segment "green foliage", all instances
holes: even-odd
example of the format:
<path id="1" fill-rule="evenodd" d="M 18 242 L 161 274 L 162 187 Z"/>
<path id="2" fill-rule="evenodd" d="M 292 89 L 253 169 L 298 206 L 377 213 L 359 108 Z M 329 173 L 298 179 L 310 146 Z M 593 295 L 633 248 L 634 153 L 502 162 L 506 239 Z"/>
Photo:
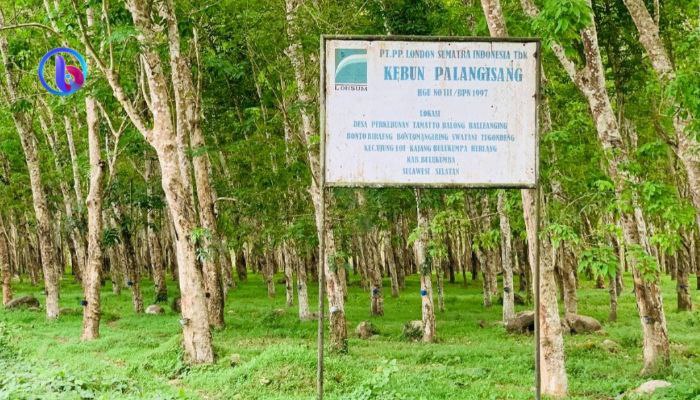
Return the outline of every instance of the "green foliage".
<path id="1" fill-rule="evenodd" d="M 655 259 L 650 255 L 639 245 L 633 245 L 631 246 L 627 246 L 626 253 L 627 260 L 638 269 L 643 281 L 648 282 L 646 283 L 658 282 L 660 269 Z"/>
<path id="2" fill-rule="evenodd" d="M 212 252 L 214 250 L 211 245 L 212 233 L 210 229 L 201 227 L 197 227 L 192 230 L 190 237 L 195 246 L 195 251 L 197 259 L 202 262 L 209 260 L 213 257 Z"/>
<path id="3" fill-rule="evenodd" d="M 102 243 L 105 248 L 109 248 L 121 242 L 121 237 L 119 231 L 115 228 L 107 228 L 103 230 Z"/>
<path id="4" fill-rule="evenodd" d="M 613 248 L 609 246 L 600 245 L 582 251 L 579 257 L 578 270 L 579 273 L 588 273 L 592 275 L 594 279 L 598 279 L 600 277 L 606 279 L 614 278 L 618 272 L 619 260 Z"/>
<path id="5" fill-rule="evenodd" d="M 120 318 L 105 321 L 99 341 L 83 342 L 79 339 L 81 316 L 67 316 L 48 324 L 42 312 L 0 310 L 0 330 L 13 349 L 6 359 L 0 356 L 0 398 L 79 399 L 77 390 L 85 390 L 102 400 L 238 398 L 245 399 L 308 399 L 314 397 L 316 321 L 300 322 L 292 309 L 281 315 L 274 310 L 286 308 L 284 295 L 269 300 L 259 274 L 249 274 L 249 280 L 230 293 L 226 305 L 227 329 L 214 332 L 216 363 L 206 367 L 186 367 L 182 361 L 180 316 L 169 310 L 162 316 L 134 315 L 130 295 L 112 295 L 109 281 L 102 289 L 103 310 Z M 445 282 L 445 300 L 451 307 L 437 317 L 441 344 L 410 343 L 401 337 L 405 322 L 420 318 L 420 296 L 386 297 L 384 317 L 371 320 L 383 334 L 372 341 L 350 339 L 351 353 L 326 357 L 326 398 L 342 399 L 370 394 L 371 398 L 389 398 L 392 391 L 397 398 L 463 400 L 501 399 L 526 400 L 532 399 L 532 336 L 507 335 L 498 324 L 479 325 L 478 321 L 498 321 L 501 317 L 500 307 L 483 308 L 480 282 L 473 282 L 466 288 Z M 641 335 L 633 294 L 626 289 L 619 299 L 619 322 L 605 326 L 604 338 L 586 335 L 566 335 L 568 369 L 571 399 L 590 400 L 613 397 L 650 379 L 639 376 L 639 364 L 629 361 L 640 355 Z M 673 369 L 661 378 L 674 384 L 661 398 L 691 399 L 698 395 L 700 367 L 695 361 L 700 349 L 698 313 L 673 313 L 667 303 L 668 326 L 674 336 Z M 579 312 L 601 319 L 608 315 L 608 293 L 594 288 L 592 283 L 581 279 Z M 350 285 L 345 309 L 349 328 L 367 318 L 367 295 L 358 285 Z M 61 306 L 73 305 L 82 292 L 80 285 L 64 278 Z M 620 344 L 620 351 L 613 355 L 597 346 L 605 337 Z M 662 283 L 664 298 L 673 298 L 676 283 L 664 276 Z M 421 289 L 416 276 L 408 276 L 405 293 L 416 293 Z M 26 283 L 16 283 L 14 290 L 19 295 L 36 290 Z M 153 286 L 147 280 L 142 283 L 145 298 L 153 297 Z M 316 284 L 309 283 L 310 303 L 315 303 Z M 239 353 L 241 362 L 232 368 L 230 355 Z M 631 275 L 624 274 L 625 287 L 632 287 Z M 170 281 L 170 297 L 176 294 L 177 285 Z M 528 306 L 518 306 L 519 312 Z"/>
<path id="6" fill-rule="evenodd" d="M 346 252 L 342 251 L 336 251 L 335 253 L 327 255 L 328 263 L 330 271 L 335 272 L 340 269 L 344 269 L 347 271 L 351 271 L 352 268 L 349 261 L 349 256 Z"/>
<path id="7" fill-rule="evenodd" d="M 428 252 L 425 256 L 425 260 L 420 264 L 419 269 L 420 274 L 426 276 L 431 274 L 432 272 L 434 258 L 430 252 Z"/>
<path id="8" fill-rule="evenodd" d="M 562 45 L 569 56 L 578 56 L 574 46 L 579 45 L 581 40 L 580 31 L 592 23 L 592 11 L 585 0 L 545 0 L 539 14 L 533 22 L 533 29 L 543 38 L 546 45 L 549 46 L 554 42 L 558 42 Z"/>
<path id="9" fill-rule="evenodd" d="M 5 360 L 14 358 L 18 355 L 15 348 L 12 343 L 12 338 L 13 336 L 10 329 L 4 322 L 0 321 L 0 360 Z"/>
<path id="10" fill-rule="evenodd" d="M 546 232 L 550 235 L 550 239 L 554 248 L 558 248 L 562 242 L 572 244 L 570 245 L 578 244 L 580 240 L 578 235 L 572 227 L 566 225 L 553 223 L 546 227 Z"/>
<path id="11" fill-rule="evenodd" d="M 475 252 L 480 249 L 485 250 L 491 250 L 496 248 L 500 243 L 500 229 L 491 229 L 485 232 L 481 232 L 473 238 L 472 247 Z"/>
<path id="12" fill-rule="evenodd" d="M 367 381 L 361 383 L 358 388 L 347 397 L 350 400 L 364 400 L 383 399 L 393 400 L 406 399 L 406 397 L 398 395 L 395 391 L 385 389 L 391 380 L 391 376 L 399 371 L 396 360 L 392 360 L 390 361 L 384 361 L 377 369 L 374 375 Z"/>

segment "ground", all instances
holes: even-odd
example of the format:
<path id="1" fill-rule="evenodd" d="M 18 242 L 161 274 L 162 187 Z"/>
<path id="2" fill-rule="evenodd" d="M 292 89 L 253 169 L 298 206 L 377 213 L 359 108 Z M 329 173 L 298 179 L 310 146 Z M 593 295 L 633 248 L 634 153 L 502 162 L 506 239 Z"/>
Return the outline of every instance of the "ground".
<path id="1" fill-rule="evenodd" d="M 316 369 L 316 322 L 299 322 L 295 308 L 286 309 L 282 284 L 274 300 L 268 299 L 265 284 L 255 275 L 230 293 L 226 307 L 227 327 L 214 333 L 217 361 L 213 366 L 189 367 L 181 362 L 179 316 L 166 307 L 166 315 L 134 315 L 128 290 L 114 296 L 109 281 L 102 290 L 104 316 L 99 341 L 81 343 L 81 289 L 69 276 L 63 279 L 61 306 L 74 310 L 54 322 L 47 322 L 42 311 L 0 311 L 0 399 L 194 399 L 289 400 L 314 398 Z M 459 283 L 446 285 L 446 311 L 437 315 L 439 344 L 410 343 L 402 337 L 403 323 L 420 318 L 419 284 L 415 277 L 408 280 L 406 289 L 398 299 L 386 297 L 384 318 L 369 318 L 369 295 L 355 284 L 351 284 L 347 308 L 351 338 L 347 355 L 328 355 L 326 365 L 326 399 L 460 399 L 533 399 L 533 335 L 510 335 L 500 326 L 501 306 L 483 309 L 480 282 L 470 282 L 466 289 Z M 684 313 L 675 312 L 675 282 L 664 279 L 664 296 L 672 349 L 672 368 L 652 377 L 642 377 L 641 331 L 632 293 L 630 276 L 625 278 L 627 286 L 620 300 L 619 323 L 604 323 L 604 333 L 566 336 L 566 363 L 572 399 L 610 399 L 652 378 L 670 380 L 674 386 L 655 395 L 655 399 L 700 399 L 700 312 Z M 605 321 L 608 310 L 607 290 L 594 289 L 590 282 L 582 282 L 579 298 L 579 312 Z M 380 336 L 367 341 L 355 338 L 354 329 L 361 320 L 370 320 L 380 329 Z M 44 304 L 41 288 L 16 283 L 15 296 L 33 294 Z M 600 345 L 607 338 L 619 344 L 619 352 L 610 352 Z M 155 298 L 149 282 L 143 282 L 145 300 Z M 316 287 L 309 287 L 313 305 Z M 176 286 L 170 286 L 170 297 L 176 295 Z M 700 302 L 698 291 L 693 291 L 696 302 Z"/>

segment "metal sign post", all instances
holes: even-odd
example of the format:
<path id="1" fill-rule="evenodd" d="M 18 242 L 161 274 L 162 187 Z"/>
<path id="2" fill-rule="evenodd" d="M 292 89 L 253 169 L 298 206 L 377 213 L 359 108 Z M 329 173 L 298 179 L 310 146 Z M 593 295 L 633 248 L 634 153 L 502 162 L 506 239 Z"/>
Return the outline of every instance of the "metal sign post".
<path id="1" fill-rule="evenodd" d="M 478 188 L 514 188 L 535 190 L 535 217 L 536 231 L 534 249 L 535 347 L 535 393 L 538 400 L 541 392 L 539 227 L 540 216 L 538 108 L 540 92 L 540 40 L 530 38 L 490 38 L 389 36 L 350 36 L 322 36 L 320 42 L 320 113 L 321 169 L 319 186 L 321 194 L 321 231 L 319 235 L 319 292 L 317 398 L 323 399 L 324 332 L 326 208 L 326 191 L 333 187 Z"/>

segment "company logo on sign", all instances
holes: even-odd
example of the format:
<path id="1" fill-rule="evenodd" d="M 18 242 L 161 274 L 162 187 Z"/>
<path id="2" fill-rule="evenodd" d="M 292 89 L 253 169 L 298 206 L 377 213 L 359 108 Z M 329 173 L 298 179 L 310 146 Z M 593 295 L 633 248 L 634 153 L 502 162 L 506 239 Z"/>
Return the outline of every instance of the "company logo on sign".
<path id="1" fill-rule="evenodd" d="M 62 96 L 67 96 L 76 92 L 83 86 L 88 73 L 87 63 L 81 54 L 74 50 L 69 48 L 57 48 L 46 53 L 40 62 L 38 71 L 39 79 L 43 87 L 51 94 Z M 52 58 L 54 61 L 54 71 L 52 85 L 47 81 L 46 76 L 47 65 Z M 67 64 L 63 54 L 68 54 L 78 62 L 79 67 Z"/>
<path id="2" fill-rule="evenodd" d="M 336 90 L 349 91 L 367 91 L 367 50 L 363 49 L 336 49 L 335 54 L 335 82 Z"/>

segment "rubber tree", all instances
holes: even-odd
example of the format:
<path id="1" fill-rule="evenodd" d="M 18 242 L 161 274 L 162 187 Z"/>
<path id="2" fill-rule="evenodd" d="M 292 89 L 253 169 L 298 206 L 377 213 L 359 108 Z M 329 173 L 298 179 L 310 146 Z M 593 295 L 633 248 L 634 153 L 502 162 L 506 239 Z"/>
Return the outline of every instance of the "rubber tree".
<path id="1" fill-rule="evenodd" d="M 128 116 L 131 123 L 155 150 L 160 164 L 162 185 L 175 233 L 174 238 L 181 298 L 183 342 L 187 361 L 196 364 L 213 362 L 214 358 L 202 272 L 198 269 L 195 244 L 192 235 L 198 225 L 197 216 L 191 193 L 186 190 L 191 187 L 189 174 L 180 167 L 187 162 L 181 160 L 182 154 L 178 150 L 178 141 L 170 101 L 169 87 L 159 49 L 161 27 L 156 26 L 151 20 L 151 3 L 143 0 L 127 1 L 127 7 L 138 33 L 137 38 L 141 52 L 139 56 L 145 73 L 148 96 L 147 101 L 151 119 L 148 121 L 127 94 L 111 61 L 105 62 L 95 49 L 86 27 L 79 16 L 78 21 L 82 40 L 92 58 L 109 85 L 115 98 Z M 77 11 L 77 3 L 73 0 L 74 7 Z"/>
<path id="2" fill-rule="evenodd" d="M 12 111 L 12 119 L 20 138 L 29 174 L 33 205 L 35 215 L 37 223 L 37 231 L 42 263 L 46 296 L 46 314 L 48 319 L 56 319 L 59 315 L 59 286 L 60 270 L 53 238 L 52 220 L 48 204 L 46 192 L 42 179 L 36 134 L 30 112 L 31 103 L 19 95 L 19 80 L 15 73 L 15 69 L 10 57 L 8 42 L 6 36 L 7 32 L 2 32 L 0 36 L 0 54 L 4 68 L 5 77 L 0 94 Z M 0 11 L 0 29 L 5 27 L 3 11 Z"/>
<path id="3" fill-rule="evenodd" d="M 540 268 L 540 286 L 535 288 L 533 278 L 533 292 L 539 291 L 540 308 L 539 313 L 540 341 L 541 389 L 543 394 L 555 397 L 566 397 L 568 389 L 568 380 L 565 367 L 564 343 L 559 314 L 553 260 L 545 258 L 549 252 L 547 240 L 542 240 L 540 248 L 537 248 L 538 216 L 538 208 L 536 204 L 538 191 L 531 189 L 526 189 L 521 191 L 527 238 L 529 263 L 534 277 L 536 268 Z M 508 37 L 507 27 L 499 0 L 481 0 L 482 5 L 491 36 L 498 37 Z M 535 254 L 538 250 L 542 256 L 537 261 Z"/>
<path id="4" fill-rule="evenodd" d="M 620 218 L 628 260 L 633 272 L 636 302 L 643 333 L 644 374 L 653 373 L 659 368 L 670 364 L 670 353 L 668 333 L 659 282 L 658 269 L 650 255 L 646 227 L 639 206 L 632 199 L 631 210 L 625 206 L 625 193 L 629 184 L 636 181 L 624 167 L 630 161 L 629 150 L 624 144 L 617 120 L 607 92 L 605 73 L 599 46 L 595 21 L 591 19 L 580 31 L 584 62 L 584 66 L 579 66 L 568 56 L 564 47 L 554 39 L 550 43 L 550 48 L 570 78 L 586 99 L 593 119 L 600 144 L 606 154 L 606 171 L 613 183 L 619 208 Z M 532 0 L 520 0 L 526 15 L 537 19 L 540 12 Z M 556 23 L 552 19 L 553 15 L 548 14 L 538 20 Z M 588 13 L 592 14 L 590 0 L 584 0 Z"/>

